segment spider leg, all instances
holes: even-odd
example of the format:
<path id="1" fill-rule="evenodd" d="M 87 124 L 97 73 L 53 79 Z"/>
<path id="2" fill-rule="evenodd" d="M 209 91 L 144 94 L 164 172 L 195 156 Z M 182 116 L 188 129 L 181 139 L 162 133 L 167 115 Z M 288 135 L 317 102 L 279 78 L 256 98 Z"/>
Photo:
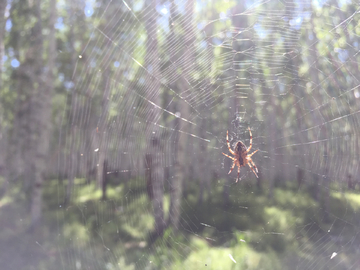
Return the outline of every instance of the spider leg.
<path id="1" fill-rule="evenodd" d="M 234 168 L 235 166 L 235 161 L 230 169 L 229 173 L 227 174 L 230 174 Z"/>
<path id="2" fill-rule="evenodd" d="M 249 158 L 253 155 L 258 151 L 260 150 L 258 149 L 252 153 L 246 156 L 250 157 Z"/>
<path id="3" fill-rule="evenodd" d="M 255 164 L 250 157 L 249 161 L 253 167 L 254 167 L 256 172 L 258 172 L 258 170 Z"/>
<path id="4" fill-rule="evenodd" d="M 246 153 L 248 153 L 252 147 L 252 134 L 249 126 L 248 128 L 250 135 L 250 143 L 249 147 L 246 151 Z"/>
<path id="5" fill-rule="evenodd" d="M 257 178 L 258 178 L 258 176 L 254 169 L 253 170 L 253 166 L 252 168 L 249 162 L 248 165 L 251 169 Z"/>
<path id="6" fill-rule="evenodd" d="M 229 158 L 233 160 L 234 160 L 236 159 L 224 153 L 221 153 L 224 155 Z"/>
<path id="7" fill-rule="evenodd" d="M 232 150 L 230 145 L 228 135 L 228 130 L 227 132 L 227 136 L 226 137 L 228 148 L 231 154 L 235 155 L 234 151 Z"/>

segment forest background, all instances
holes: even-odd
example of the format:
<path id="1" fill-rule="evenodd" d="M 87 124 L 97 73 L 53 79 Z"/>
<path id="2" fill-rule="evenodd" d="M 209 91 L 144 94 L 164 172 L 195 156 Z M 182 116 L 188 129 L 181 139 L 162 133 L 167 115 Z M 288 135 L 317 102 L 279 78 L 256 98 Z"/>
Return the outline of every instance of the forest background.
<path id="1" fill-rule="evenodd" d="M 0 7 L 0 190 L 0 264 L 7 269 L 358 269 L 360 248 L 359 138 L 360 130 L 360 74 L 359 70 L 360 32 L 360 6 L 357 1 L 343 0 L 236 1 L 154 0 L 117 1 L 99 0 L 0 0 Z M 248 166 L 241 167 L 240 180 L 236 183 L 237 167 L 228 175 L 232 162 L 221 153 L 230 154 L 226 142 L 227 130 L 231 147 L 239 140 L 250 146 L 249 127 L 252 132 L 252 151 L 260 150 L 251 157 L 259 170 L 258 179 Z"/>

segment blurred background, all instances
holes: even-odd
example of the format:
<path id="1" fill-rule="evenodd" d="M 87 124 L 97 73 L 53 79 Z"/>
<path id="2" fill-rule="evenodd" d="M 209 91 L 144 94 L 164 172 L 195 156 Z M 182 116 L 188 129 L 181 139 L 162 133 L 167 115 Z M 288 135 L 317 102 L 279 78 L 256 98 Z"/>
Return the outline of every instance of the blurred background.
<path id="1" fill-rule="evenodd" d="M 262 269 L 360 269 L 360 174 L 359 170 L 360 134 L 360 3 L 352 0 L 244 0 L 167 0 L 0 0 L 0 194 L 0 269 Z M 249 127 L 252 132 L 252 151 L 259 149 L 252 157 L 259 171 L 257 178 L 248 166 L 241 167 L 239 182 L 236 168 L 228 175 L 233 162 L 221 153 L 231 155 L 226 142 L 227 130 L 231 147 L 239 140 L 250 146 Z"/>

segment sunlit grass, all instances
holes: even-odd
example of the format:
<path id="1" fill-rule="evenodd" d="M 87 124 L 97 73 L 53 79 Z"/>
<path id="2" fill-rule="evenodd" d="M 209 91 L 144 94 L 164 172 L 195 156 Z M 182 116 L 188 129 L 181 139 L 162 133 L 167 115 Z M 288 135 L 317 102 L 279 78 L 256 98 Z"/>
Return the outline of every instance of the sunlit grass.
<path id="1" fill-rule="evenodd" d="M 291 190 L 286 190 L 278 188 L 274 190 L 274 198 L 275 204 L 288 209 L 304 209 L 318 206 L 318 203 L 307 194 L 303 192 L 294 192 Z"/>
<path id="2" fill-rule="evenodd" d="M 331 194 L 333 197 L 343 201 L 347 203 L 356 211 L 358 211 L 360 208 L 360 194 L 356 193 L 346 192 L 347 193 L 341 192 L 332 192 Z"/>
<path id="3" fill-rule="evenodd" d="M 83 203 L 87 201 L 94 200 L 100 200 L 102 196 L 102 194 L 101 189 L 97 188 L 96 184 L 97 183 L 93 182 L 89 184 L 86 184 L 80 187 L 76 187 L 77 193 L 76 191 L 76 196 L 74 196 L 74 203 Z"/>
<path id="4" fill-rule="evenodd" d="M 91 235 L 89 231 L 88 231 L 86 227 L 79 223 L 74 223 L 70 225 L 72 226 L 64 226 L 62 231 L 63 233 L 64 238 L 77 243 L 78 247 L 83 246 L 83 249 L 87 244 L 91 237 Z M 79 243 L 84 243 L 82 244 L 79 246 Z"/>
<path id="5" fill-rule="evenodd" d="M 123 230 L 127 232 L 129 235 L 135 239 L 146 239 L 147 235 L 154 227 L 154 221 L 152 216 L 152 212 L 151 205 L 149 204 L 147 196 L 143 194 L 137 197 L 138 198 L 127 205 L 127 209 L 124 209 L 124 213 L 120 213 L 119 219 L 120 218 L 122 224 Z"/>
<path id="6" fill-rule="evenodd" d="M 192 270 L 199 269 L 246 269 L 250 270 L 254 269 L 268 269 L 270 270 L 281 269 L 279 259 L 277 259 L 275 254 L 258 252 L 253 249 L 245 242 L 238 242 L 238 244 L 233 247 L 212 247 L 204 240 L 192 236 L 191 244 L 193 252 L 183 261 L 176 261 L 171 269 L 175 270 L 186 269 Z"/>

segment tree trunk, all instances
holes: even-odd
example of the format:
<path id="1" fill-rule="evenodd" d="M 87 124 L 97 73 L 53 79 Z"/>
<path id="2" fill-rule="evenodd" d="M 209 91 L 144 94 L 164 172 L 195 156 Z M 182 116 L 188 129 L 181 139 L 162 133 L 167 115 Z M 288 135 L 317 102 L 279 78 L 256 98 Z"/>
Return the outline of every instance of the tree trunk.
<path id="1" fill-rule="evenodd" d="M 312 64 L 311 65 L 309 71 L 310 78 L 311 84 L 311 89 L 315 89 L 311 93 L 315 98 L 315 100 L 321 100 L 321 98 L 317 89 L 320 84 L 319 74 L 319 70 L 322 70 L 318 63 L 319 55 L 317 45 L 319 41 L 314 30 L 316 28 L 314 20 L 316 17 L 316 12 L 310 9 L 310 13 L 312 14 L 310 23 L 311 25 L 308 36 L 312 36 L 312 39 L 306 38 L 309 50 L 309 58 L 308 62 Z M 315 201 L 320 201 L 321 184 L 323 179 L 320 179 L 321 176 L 314 174 L 313 177 L 313 183 L 314 189 L 313 193 Z M 310 114 L 310 116 L 314 126 L 321 126 L 323 122 L 322 117 L 319 111 Z M 317 159 L 321 158 L 318 153 L 322 150 L 319 146 L 315 146 L 311 152 L 306 155 L 313 156 Z M 314 103 L 313 107 L 308 102 L 304 102 L 305 110 L 310 110 L 315 107 L 319 105 Z M 310 159 L 309 162 L 310 170 L 312 169 L 311 165 L 314 160 Z M 309 7 L 312 8 L 312 5 Z"/>
<path id="2" fill-rule="evenodd" d="M 4 55 L 4 46 L 5 28 L 5 21 L 6 23 L 5 16 L 5 11 L 7 3 L 7 0 L 0 0 L 0 59 L 3 59 Z M 0 67 L 0 87 L 4 86 L 3 85 L 2 82 L 3 66 L 1 62 Z"/>
<path id="3" fill-rule="evenodd" d="M 31 214 L 31 228 L 34 228 L 40 222 L 42 214 L 42 196 L 46 165 L 50 136 L 51 110 L 51 99 L 53 87 L 55 60 L 56 53 L 55 50 L 55 29 L 54 27 L 56 19 L 56 0 L 51 0 L 50 3 L 49 34 L 48 39 L 49 43 L 48 54 L 48 71 L 45 75 L 43 71 L 43 38 L 42 33 L 41 4 L 41 0 L 36 0 L 34 3 L 34 15 L 37 20 L 32 32 L 34 56 L 34 65 L 31 67 L 34 69 L 35 75 L 33 98 L 34 113 L 33 117 L 34 121 L 35 145 L 35 154 L 32 160 L 35 180 L 32 191 Z"/>
<path id="4" fill-rule="evenodd" d="M 180 220 L 183 185 L 189 173 L 188 168 L 190 164 L 188 151 L 188 135 L 190 128 L 189 124 L 182 120 L 178 119 L 176 129 L 183 132 L 178 132 L 178 138 L 177 145 L 174 177 L 170 181 L 170 205 L 169 222 L 175 230 L 178 229 L 179 220 Z M 187 18 L 182 22 L 182 26 L 185 32 L 184 41 L 184 52 L 180 60 L 182 64 L 183 72 L 177 83 L 178 93 L 179 97 L 183 97 L 190 86 L 188 82 L 192 79 L 190 77 L 192 73 L 194 61 L 194 38 L 195 40 L 193 22 L 194 4 L 194 0 L 187 0 L 185 8 L 186 10 Z M 181 118 L 189 119 L 190 115 L 190 106 L 181 99 L 178 99 L 177 106 L 177 110 L 180 114 Z"/>
<path id="5" fill-rule="evenodd" d="M 102 200 L 106 200 L 107 198 L 107 180 L 108 166 L 108 162 L 105 158 L 105 160 L 103 164 L 103 174 L 102 179 L 103 177 L 102 182 Z"/>
<path id="6" fill-rule="evenodd" d="M 104 166 L 107 154 L 107 149 L 108 145 L 107 138 L 107 124 L 109 112 L 109 103 L 110 93 L 111 89 L 109 79 L 110 76 L 105 76 L 103 81 L 103 85 L 102 89 L 104 89 L 104 93 L 103 93 L 101 105 L 102 111 L 98 126 L 97 127 L 97 135 L 96 133 L 98 148 L 97 173 L 97 186 L 103 189 L 105 180 L 104 175 Z M 110 70 L 105 68 L 105 74 L 110 74 Z M 103 197 L 107 197 L 103 193 Z"/>
<path id="7" fill-rule="evenodd" d="M 68 182 L 66 188 L 66 193 L 64 203 L 65 207 L 71 200 L 71 197 L 74 184 L 74 180 L 76 175 L 76 161 L 77 163 L 75 149 L 76 151 L 75 145 L 75 141 L 77 134 L 76 130 L 76 126 L 71 125 L 70 128 L 70 136 L 68 136 L 68 140 L 70 140 L 69 151 L 69 161 L 67 165 L 66 163 L 66 167 L 68 168 L 67 174 Z"/>
<path id="8" fill-rule="evenodd" d="M 274 97 L 272 94 L 270 97 L 269 107 L 268 105 L 267 110 L 266 118 L 267 116 L 266 122 L 268 138 L 269 152 L 270 163 L 269 170 L 266 174 L 268 179 L 269 185 L 268 190 L 269 188 L 268 196 L 269 200 L 273 198 L 274 187 L 277 175 L 276 174 L 276 169 L 277 157 L 275 152 L 276 150 L 276 140 L 277 138 L 276 133 L 277 127 L 276 121 L 273 120 L 276 119 L 275 108 L 275 102 Z"/>
<path id="9" fill-rule="evenodd" d="M 3 184 L 0 189 L 0 199 L 6 192 L 8 187 L 9 179 L 9 167 L 6 163 L 10 160 L 8 154 L 10 150 L 8 143 L 8 138 L 5 134 L 9 133 L 4 130 L 3 121 L 2 122 L 4 115 L 2 109 L 0 112 L 0 134 L 2 134 L 0 141 L 0 148 L 3 153 L 4 159 L 0 159 L 0 174 L 4 176 L 5 180 Z M 4 55 L 4 46 L 5 26 L 5 12 L 7 1 L 5 0 L 0 0 L 0 59 L 3 59 Z M 3 74 L 3 66 L 0 62 L 0 89 L 3 89 L 3 82 L 2 78 Z"/>
<path id="10" fill-rule="evenodd" d="M 66 157 L 68 160 L 64 167 L 68 169 L 65 173 L 68 180 L 67 182 L 65 199 L 64 200 L 64 204 L 66 205 L 71 202 L 72 193 L 74 185 L 74 181 L 77 175 L 78 171 L 76 170 L 77 166 L 77 155 L 76 140 L 81 132 L 78 128 L 78 123 L 74 123 L 74 112 L 80 105 L 79 99 L 76 93 L 74 88 L 67 99 L 67 117 L 69 124 L 69 129 L 65 138 L 66 143 L 65 144 L 65 148 L 70 153 Z M 74 72 L 76 69 L 76 64 L 78 59 L 78 55 L 75 48 L 75 44 L 76 40 L 74 30 L 75 32 L 76 11 L 75 7 L 77 2 L 72 0 L 66 2 L 69 7 L 68 12 L 69 21 L 70 27 L 69 32 L 69 36 L 70 60 L 70 70 Z M 90 155 L 85 154 L 81 160 L 84 162 L 88 161 Z M 78 83 L 75 75 L 71 79 L 75 86 Z M 85 174 L 86 179 L 88 179 L 87 175 L 88 171 L 85 167 Z M 84 140 L 90 140 L 87 136 Z"/>
<path id="11" fill-rule="evenodd" d="M 147 114 L 146 129 L 145 134 L 147 138 L 147 149 L 144 157 L 145 169 L 151 171 L 146 180 L 149 187 L 151 187 L 153 197 L 152 199 L 153 213 L 155 221 L 155 231 L 152 235 L 152 241 L 163 234 L 165 227 L 163 203 L 164 191 L 164 174 L 162 170 L 163 148 L 159 132 L 152 123 L 158 119 L 160 114 L 157 108 L 151 106 L 151 110 Z M 149 13 L 145 24 L 147 35 L 146 47 L 145 64 L 146 72 L 147 72 L 146 85 L 153 91 L 147 91 L 148 94 L 147 99 L 158 106 L 160 106 L 160 93 L 159 70 L 159 57 L 157 35 L 157 23 L 156 0 L 146 0 L 146 8 L 154 11 Z M 150 164 L 151 167 L 146 167 Z"/>
<path id="12" fill-rule="evenodd" d="M 323 172 L 322 170 L 323 177 L 322 181 L 323 185 L 324 197 L 321 204 L 322 204 L 322 208 L 324 213 L 324 221 L 329 223 L 330 219 L 330 215 L 329 217 L 330 209 L 330 185 L 331 177 L 329 177 L 329 165 L 330 161 L 328 155 L 329 151 L 328 150 L 328 143 L 325 139 L 324 144 L 323 153 Z M 322 138 L 324 139 L 328 138 L 328 134 L 326 125 L 323 125 L 321 129 L 321 130 L 323 134 Z"/>

